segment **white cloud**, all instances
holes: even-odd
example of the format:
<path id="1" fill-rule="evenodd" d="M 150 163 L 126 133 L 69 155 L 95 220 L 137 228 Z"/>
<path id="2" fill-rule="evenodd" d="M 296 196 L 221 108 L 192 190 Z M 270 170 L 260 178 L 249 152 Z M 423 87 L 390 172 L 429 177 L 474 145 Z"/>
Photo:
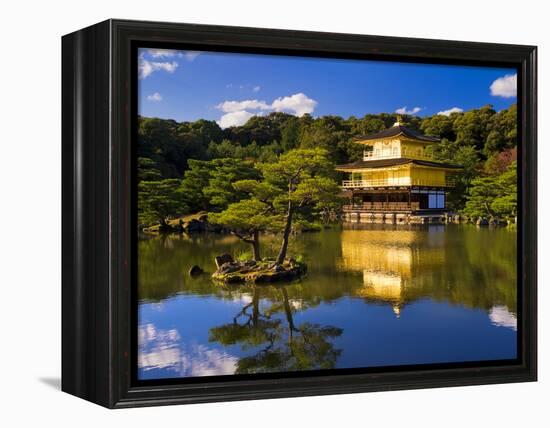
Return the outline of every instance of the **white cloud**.
<path id="1" fill-rule="evenodd" d="M 154 58 L 171 58 L 175 57 L 184 58 L 189 62 L 193 61 L 193 60 L 202 53 L 199 51 L 183 51 L 168 49 L 148 49 L 147 54 Z"/>
<path id="2" fill-rule="evenodd" d="M 174 61 L 172 62 L 160 62 L 150 61 L 140 56 L 138 64 L 138 75 L 140 79 L 144 79 L 156 71 L 162 70 L 172 74 L 178 67 L 178 63 Z"/>
<path id="3" fill-rule="evenodd" d="M 152 94 L 147 96 L 147 100 L 150 101 L 157 102 L 162 101 L 163 98 L 162 97 L 160 93 L 156 92 Z"/>
<path id="4" fill-rule="evenodd" d="M 437 114 L 440 115 L 449 116 L 453 113 L 460 113 L 464 110 L 458 107 L 452 107 L 452 108 L 438 112 Z"/>
<path id="5" fill-rule="evenodd" d="M 147 52 L 151 57 L 156 58 L 169 58 L 177 56 L 181 56 L 181 55 L 177 50 L 163 49 L 148 49 Z"/>
<path id="6" fill-rule="evenodd" d="M 512 75 L 506 75 L 495 80 L 491 83 L 490 89 L 491 95 L 496 96 L 507 98 L 515 97 L 517 94 L 517 74 Z"/>
<path id="7" fill-rule="evenodd" d="M 184 50 L 183 55 L 187 61 L 191 62 L 195 60 L 201 53 L 202 52 L 196 51 L 185 51 Z"/>
<path id="8" fill-rule="evenodd" d="M 224 114 L 217 122 L 221 128 L 227 128 L 233 126 L 240 126 L 245 124 L 249 119 L 257 114 L 253 113 L 243 110 L 239 111 L 236 111 Z"/>
<path id="9" fill-rule="evenodd" d="M 250 117 L 263 114 L 263 111 L 284 111 L 299 116 L 308 113 L 312 113 L 318 102 L 302 93 L 298 93 L 290 96 L 280 97 L 276 99 L 270 104 L 265 101 L 256 99 L 239 101 L 224 101 L 215 107 L 225 113 L 217 123 L 223 128 L 243 125 Z"/>
<path id="10" fill-rule="evenodd" d="M 238 89 L 242 90 L 246 89 L 247 90 L 251 89 L 254 92 L 258 92 L 261 90 L 261 86 L 257 85 L 247 84 L 240 84 L 231 83 L 224 85 L 229 89 Z"/>
<path id="11" fill-rule="evenodd" d="M 264 101 L 255 100 L 231 101 L 226 101 L 217 105 L 216 108 L 225 113 L 217 123 L 218 123 L 221 128 L 225 128 L 233 126 L 242 126 L 253 116 L 261 114 L 261 111 L 266 110 L 270 110 L 271 106 Z M 248 111 L 250 110 L 255 112 Z"/>
<path id="12" fill-rule="evenodd" d="M 179 63 L 175 61 L 158 61 L 158 60 L 170 58 L 183 58 L 190 62 L 202 53 L 198 51 L 181 51 L 169 49 L 148 49 L 144 51 L 141 51 L 138 61 L 138 74 L 140 79 L 144 79 L 156 71 L 162 70 L 172 74 L 178 67 Z M 152 60 L 149 58 L 157 59 L 157 61 Z"/>
<path id="13" fill-rule="evenodd" d="M 395 113 L 400 114 L 414 115 L 422 110 L 423 109 L 419 107 L 415 107 L 410 110 L 407 110 L 407 106 L 402 106 L 404 107 L 398 108 L 399 109 L 395 110 Z"/>
<path id="14" fill-rule="evenodd" d="M 264 101 L 259 101 L 255 99 L 254 100 L 232 101 L 226 101 L 217 105 L 216 107 L 226 113 L 235 112 L 243 110 L 268 110 L 272 107 Z"/>
<path id="15" fill-rule="evenodd" d="M 308 97 L 302 93 L 298 93 L 290 96 L 282 97 L 275 99 L 272 104 L 272 108 L 276 111 L 283 111 L 290 112 L 297 116 L 302 116 L 307 113 L 312 113 L 318 103 L 315 100 Z"/>

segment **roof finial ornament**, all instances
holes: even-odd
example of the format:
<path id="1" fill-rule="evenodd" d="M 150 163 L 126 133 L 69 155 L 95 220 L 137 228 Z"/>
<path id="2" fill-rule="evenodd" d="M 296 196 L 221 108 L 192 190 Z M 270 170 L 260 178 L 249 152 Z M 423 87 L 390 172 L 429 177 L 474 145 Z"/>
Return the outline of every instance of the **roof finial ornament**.
<path id="1" fill-rule="evenodd" d="M 396 120 L 396 122 L 392 125 L 395 127 L 401 126 L 403 121 L 402 122 L 402 117 L 401 115 L 397 115 Z"/>

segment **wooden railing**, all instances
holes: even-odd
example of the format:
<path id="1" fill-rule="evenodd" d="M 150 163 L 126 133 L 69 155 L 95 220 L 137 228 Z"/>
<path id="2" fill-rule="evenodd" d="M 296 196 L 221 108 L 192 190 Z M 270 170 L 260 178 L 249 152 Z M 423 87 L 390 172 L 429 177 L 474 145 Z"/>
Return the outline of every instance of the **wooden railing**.
<path id="1" fill-rule="evenodd" d="M 413 150 L 415 149 L 402 149 L 401 152 L 401 157 L 406 158 L 420 159 L 427 160 L 433 160 L 433 157 L 427 154 L 421 149 Z"/>
<path id="2" fill-rule="evenodd" d="M 428 160 L 433 160 L 432 156 L 428 155 L 421 149 L 416 150 L 410 149 L 403 149 L 394 150 L 389 153 L 387 152 L 368 151 L 364 151 L 363 156 L 363 160 L 365 161 L 383 159 L 402 158 L 408 158 Z"/>
<path id="3" fill-rule="evenodd" d="M 363 156 L 363 161 L 382 159 L 401 158 L 400 151 L 395 151 L 392 153 L 385 153 L 387 154 L 380 153 L 373 151 L 364 151 Z"/>
<path id="4" fill-rule="evenodd" d="M 358 204 L 344 205 L 343 208 L 344 211 L 363 211 L 367 212 L 372 211 L 396 211 L 394 212 L 403 211 L 414 211 L 420 209 L 419 202 L 411 202 L 410 204 L 407 202 L 364 202 L 366 203 Z"/>
<path id="5" fill-rule="evenodd" d="M 344 180 L 342 183 L 342 187 L 348 189 L 358 188 L 377 187 L 409 186 L 432 187 L 454 187 L 453 179 L 441 180 L 441 181 L 413 179 L 409 177 L 403 177 L 401 178 L 373 179 L 365 180 Z"/>

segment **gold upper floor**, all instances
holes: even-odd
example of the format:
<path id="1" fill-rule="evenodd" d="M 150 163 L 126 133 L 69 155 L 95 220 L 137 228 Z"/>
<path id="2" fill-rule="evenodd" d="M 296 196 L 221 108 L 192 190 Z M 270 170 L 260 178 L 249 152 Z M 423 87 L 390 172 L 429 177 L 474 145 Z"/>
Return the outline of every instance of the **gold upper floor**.
<path id="1" fill-rule="evenodd" d="M 407 186 L 450 187 L 454 186 L 453 178 L 449 175 L 449 171 L 445 168 L 421 166 L 409 164 L 380 168 L 363 168 L 353 171 L 348 171 L 350 175 L 349 179 L 342 182 L 342 187 L 350 189 L 357 188 L 380 187 Z"/>
<path id="2" fill-rule="evenodd" d="M 425 142 L 421 142 L 398 137 L 371 142 L 368 146 L 372 147 L 363 151 L 363 161 L 397 158 L 405 158 L 423 160 L 434 160 L 433 156 L 429 147 L 431 143 Z"/>
<path id="3" fill-rule="evenodd" d="M 349 179 L 343 181 L 342 186 L 349 189 L 376 187 L 411 186 L 448 187 L 454 186 L 451 173 L 461 169 L 461 166 L 436 161 L 433 156 L 432 145 L 438 144 L 439 138 L 422 135 L 404 126 L 398 121 L 391 128 L 357 139 L 355 142 L 366 147 L 362 159 L 349 164 L 336 166 L 336 170 L 350 173 Z"/>

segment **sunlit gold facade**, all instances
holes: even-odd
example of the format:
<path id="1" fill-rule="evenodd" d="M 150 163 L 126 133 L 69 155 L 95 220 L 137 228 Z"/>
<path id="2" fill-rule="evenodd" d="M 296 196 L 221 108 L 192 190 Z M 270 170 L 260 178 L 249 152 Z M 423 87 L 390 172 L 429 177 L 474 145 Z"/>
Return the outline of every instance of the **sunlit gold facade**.
<path id="1" fill-rule="evenodd" d="M 452 173 L 459 169 L 459 166 L 437 162 L 432 155 L 432 146 L 439 141 L 437 138 L 424 136 L 409 129 L 396 122 L 393 127 L 375 134 L 357 140 L 356 143 L 366 146 L 362 159 L 351 164 L 339 165 L 336 170 L 348 173 L 349 177 L 342 182 L 342 188 L 351 201 L 344 208 L 344 212 L 348 217 L 354 215 L 359 219 L 375 220 L 374 214 L 384 214 L 382 222 L 408 222 L 413 214 L 422 216 L 446 213 L 446 190 L 453 186 Z M 396 216 L 407 213 L 408 217 Z"/>

